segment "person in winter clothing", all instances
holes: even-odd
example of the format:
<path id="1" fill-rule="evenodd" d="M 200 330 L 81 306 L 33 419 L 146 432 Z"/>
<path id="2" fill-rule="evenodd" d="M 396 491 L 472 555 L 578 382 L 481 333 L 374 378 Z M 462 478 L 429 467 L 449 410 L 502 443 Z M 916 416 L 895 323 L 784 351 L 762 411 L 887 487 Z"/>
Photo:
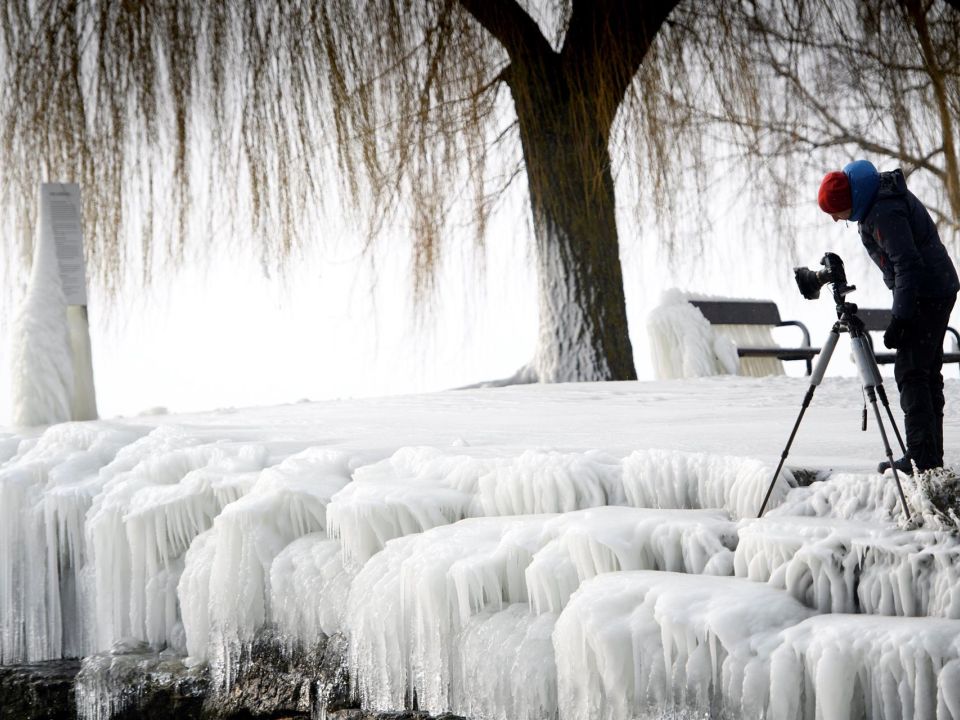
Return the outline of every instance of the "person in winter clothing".
<path id="1" fill-rule="evenodd" d="M 911 459 L 921 471 L 943 465 L 943 409 L 942 346 L 947 325 L 960 285 L 957 272 L 942 242 L 929 212 L 908 188 L 901 169 L 881 173 L 867 160 L 856 160 L 842 170 L 828 173 L 821 183 L 818 199 L 819 207 L 835 219 L 857 221 L 863 246 L 883 274 L 884 282 L 893 293 L 892 320 L 883 337 L 884 346 L 896 350 L 895 375 L 905 419 L 907 455 L 894 463 L 898 471 L 912 473 Z M 890 466 L 884 461 L 878 469 L 881 473 Z"/>

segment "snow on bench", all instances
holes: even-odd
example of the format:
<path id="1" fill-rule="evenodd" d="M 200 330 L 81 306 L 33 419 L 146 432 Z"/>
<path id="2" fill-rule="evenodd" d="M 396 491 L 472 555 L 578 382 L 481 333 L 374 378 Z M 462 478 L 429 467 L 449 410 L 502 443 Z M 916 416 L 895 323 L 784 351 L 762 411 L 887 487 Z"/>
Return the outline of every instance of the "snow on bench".
<path id="1" fill-rule="evenodd" d="M 655 378 L 663 379 L 701 377 L 720 374 L 740 374 L 757 376 L 783 374 L 782 361 L 805 360 L 808 376 L 812 370 L 812 360 L 821 349 L 811 347 L 809 332 L 803 323 L 794 320 L 782 321 L 776 304 L 769 300 L 754 300 L 693 295 L 673 289 L 664 293 L 660 305 L 649 314 L 647 321 Z M 802 343 L 792 347 L 784 347 L 775 342 L 771 332 L 774 327 L 796 326 L 801 330 Z"/>

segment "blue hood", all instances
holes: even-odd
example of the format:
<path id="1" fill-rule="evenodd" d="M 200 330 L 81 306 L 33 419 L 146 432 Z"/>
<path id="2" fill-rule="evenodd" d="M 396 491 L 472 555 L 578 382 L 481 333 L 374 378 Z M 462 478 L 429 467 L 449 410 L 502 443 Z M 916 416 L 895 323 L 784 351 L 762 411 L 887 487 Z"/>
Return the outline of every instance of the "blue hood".
<path id="1" fill-rule="evenodd" d="M 858 160 L 848 164 L 843 170 L 850 182 L 852 201 L 852 207 L 850 220 L 859 222 L 863 220 L 875 197 L 880 183 L 879 173 L 874 165 L 866 160 Z"/>

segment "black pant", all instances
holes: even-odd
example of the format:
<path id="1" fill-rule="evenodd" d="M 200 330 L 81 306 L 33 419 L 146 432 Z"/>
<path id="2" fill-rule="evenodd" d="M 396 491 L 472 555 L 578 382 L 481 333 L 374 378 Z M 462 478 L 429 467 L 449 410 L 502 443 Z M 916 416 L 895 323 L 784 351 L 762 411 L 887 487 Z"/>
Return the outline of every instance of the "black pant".
<path id="1" fill-rule="evenodd" d="M 956 299 L 956 295 L 943 298 L 920 298 L 911 326 L 902 341 L 895 358 L 895 378 L 900 394 L 901 405 L 905 418 L 906 441 L 908 454 L 921 470 L 943 466 L 943 416 L 944 402 L 942 368 L 943 356 L 943 342 L 951 311 Z"/>

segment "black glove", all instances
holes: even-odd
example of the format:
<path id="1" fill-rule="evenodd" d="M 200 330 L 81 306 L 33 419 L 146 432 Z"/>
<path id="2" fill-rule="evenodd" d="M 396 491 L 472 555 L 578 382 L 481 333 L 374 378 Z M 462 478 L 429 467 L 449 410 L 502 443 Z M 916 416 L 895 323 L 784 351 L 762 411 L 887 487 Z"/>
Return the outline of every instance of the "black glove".
<path id="1" fill-rule="evenodd" d="M 885 332 L 883 338 L 884 346 L 889 349 L 897 349 L 903 344 L 910 326 L 910 321 L 892 315 L 891 321 Z"/>

